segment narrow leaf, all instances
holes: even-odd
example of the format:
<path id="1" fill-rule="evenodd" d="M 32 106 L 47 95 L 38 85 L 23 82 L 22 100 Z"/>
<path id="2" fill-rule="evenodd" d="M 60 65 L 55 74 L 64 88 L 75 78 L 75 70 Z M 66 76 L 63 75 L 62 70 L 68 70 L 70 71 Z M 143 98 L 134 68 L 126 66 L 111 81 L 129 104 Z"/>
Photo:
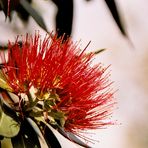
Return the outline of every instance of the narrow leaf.
<path id="1" fill-rule="evenodd" d="M 3 74 L 3 73 L 0 69 L 0 88 L 5 89 L 8 91 L 12 92 L 12 89 L 8 84 L 4 75 Z"/>
<path id="2" fill-rule="evenodd" d="M 117 8 L 116 4 L 114 0 L 105 0 L 106 3 L 108 7 L 109 8 L 112 15 L 120 30 L 122 34 L 126 36 L 126 33 L 122 23 L 121 22 L 119 14 Z"/>
<path id="3" fill-rule="evenodd" d="M 11 117 L 12 119 L 13 117 L 13 121 L 14 119 L 17 123 L 18 121 L 18 115 L 17 117 L 16 112 L 9 107 L 1 100 L 0 101 L 0 105 L 2 110 L 6 115 Z M 0 92 L 3 98 L 1 98 L 7 102 L 11 102 L 12 100 L 7 91 L 3 90 L 1 91 Z"/>
<path id="4" fill-rule="evenodd" d="M 65 34 L 64 39 L 64 40 L 68 37 L 66 36 L 70 36 L 72 31 L 73 17 L 73 0 L 51 0 L 56 4 L 57 8 L 56 23 L 56 29 L 58 30 L 58 34 L 59 38 L 61 35 L 62 37 L 64 33 Z"/>
<path id="5" fill-rule="evenodd" d="M 46 144 L 47 142 L 48 147 L 53 148 L 55 148 L 56 145 L 56 148 L 61 148 L 61 146 L 59 142 L 56 137 L 51 130 L 45 123 L 41 122 L 40 121 L 39 127 L 42 133 L 44 138 L 45 138 Z"/>
<path id="6" fill-rule="evenodd" d="M 4 139 L 4 137 L 2 136 L 0 136 L 0 141 Z"/>
<path id="7" fill-rule="evenodd" d="M 92 148 L 87 145 L 73 134 L 69 132 L 66 132 L 62 129 L 57 130 L 66 138 L 75 143 L 83 147 Z"/>
<path id="8" fill-rule="evenodd" d="M 12 118 L 4 113 L 0 105 L 0 136 L 9 137 L 13 137 L 17 135 L 20 129 L 20 127 L 18 123 L 19 122 L 17 122 Z"/>
<path id="9" fill-rule="evenodd" d="M 13 0 L 7 1 L 9 0 L 0 0 L 0 6 L 4 13 L 6 17 L 9 16 L 10 18 L 10 15 L 11 11 L 16 9 L 16 8 L 19 4 L 19 0 Z"/>
<path id="10" fill-rule="evenodd" d="M 21 122 L 22 124 L 21 123 L 21 128 L 19 134 L 16 136 L 12 138 L 11 137 L 12 144 L 14 148 L 41 148 L 41 146 L 38 138 L 39 138 L 37 134 L 33 128 L 27 120 L 28 119 L 23 119 L 25 120 Z"/>
<path id="11" fill-rule="evenodd" d="M 34 8 L 32 8 L 28 1 L 24 0 L 20 0 L 20 3 L 25 10 L 31 15 L 41 28 L 43 28 L 46 32 L 47 30 L 47 29 L 43 19 Z"/>
<path id="12" fill-rule="evenodd" d="M 20 3 L 19 3 L 18 7 L 16 9 L 17 13 L 18 13 L 20 18 L 25 21 L 27 22 L 29 18 L 30 14 L 24 9 Z M 31 5 L 30 3 L 33 1 L 31 0 L 25 0 Z"/>

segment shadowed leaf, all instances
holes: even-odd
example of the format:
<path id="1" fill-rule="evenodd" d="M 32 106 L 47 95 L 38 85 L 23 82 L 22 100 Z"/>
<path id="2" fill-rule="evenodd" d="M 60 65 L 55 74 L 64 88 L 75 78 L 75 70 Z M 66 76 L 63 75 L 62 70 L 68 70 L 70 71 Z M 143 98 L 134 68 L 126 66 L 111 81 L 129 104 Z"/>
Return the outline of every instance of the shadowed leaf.
<path id="1" fill-rule="evenodd" d="M 105 0 L 106 3 L 108 7 L 109 8 L 112 15 L 120 30 L 122 34 L 126 36 L 127 35 L 124 28 L 122 23 L 121 22 L 119 14 L 117 8 L 116 4 L 114 0 Z"/>
<path id="2" fill-rule="evenodd" d="M 56 145 L 56 148 L 61 148 L 61 146 L 59 142 L 56 137 L 51 130 L 45 123 L 41 122 L 40 123 L 39 129 L 40 128 L 44 138 L 45 138 L 46 144 L 47 142 L 48 147 L 53 148 L 55 148 Z"/>
<path id="3" fill-rule="evenodd" d="M 0 0 L 0 7 L 3 11 L 6 17 L 9 16 L 10 16 L 11 11 L 15 9 L 19 4 L 19 0 L 9 0 L 11 1 L 5 0 Z"/>
<path id="4" fill-rule="evenodd" d="M 40 27 L 44 29 L 46 32 L 47 30 L 47 29 L 43 19 L 34 8 L 32 8 L 28 1 L 24 0 L 20 0 L 20 5 L 30 14 Z"/>
<path id="5" fill-rule="evenodd" d="M 2 100 L 4 101 L 0 100 L 0 106 L 2 110 L 4 113 L 12 118 L 14 119 L 12 120 L 16 120 L 14 121 L 19 122 L 18 116 L 17 116 L 16 112 L 5 104 L 4 102 L 7 102 L 8 104 L 11 103 L 9 104 L 13 103 L 14 103 L 14 102 L 7 91 L 2 89 L 0 89 L 1 97 L 3 98 L 0 98 L 0 99 L 4 99 Z"/>
<path id="6" fill-rule="evenodd" d="M 20 18 L 24 20 L 24 21 L 28 21 L 28 19 L 30 15 L 26 10 L 26 9 L 23 8 L 21 4 L 20 3 L 16 9 L 17 13 L 18 12 Z M 25 0 L 31 5 L 32 0 Z"/>
<path id="7" fill-rule="evenodd" d="M 11 92 L 12 90 L 12 89 L 8 84 L 4 75 L 3 74 L 3 73 L 0 69 L 0 88 L 4 89 Z"/>
<path id="8" fill-rule="evenodd" d="M 59 38 L 61 36 L 63 36 L 63 34 L 67 34 L 63 37 L 66 39 L 68 34 L 68 36 L 70 36 L 72 31 L 73 15 L 73 0 L 52 0 L 55 4 L 57 6 L 58 12 L 57 10 L 56 21 L 56 29 L 58 30 L 58 34 Z"/>
<path id="9" fill-rule="evenodd" d="M 41 148 L 41 146 L 38 138 L 39 138 L 37 134 L 33 128 L 27 120 L 28 119 L 23 119 L 25 120 L 21 122 L 22 124 L 21 123 L 21 128 L 19 134 L 16 136 L 12 138 L 11 139 L 12 144 L 14 148 Z"/>
<path id="10" fill-rule="evenodd" d="M 90 148 L 92 147 L 90 147 L 83 142 L 73 134 L 69 132 L 65 132 L 65 131 L 61 129 L 57 130 L 65 137 L 71 141 L 79 145 L 85 147 Z"/>
<path id="11" fill-rule="evenodd" d="M 18 123 L 19 122 L 17 122 L 12 118 L 4 113 L 2 109 L 2 101 L 0 104 L 0 136 L 9 137 L 13 137 L 17 135 L 20 129 L 20 127 Z"/>

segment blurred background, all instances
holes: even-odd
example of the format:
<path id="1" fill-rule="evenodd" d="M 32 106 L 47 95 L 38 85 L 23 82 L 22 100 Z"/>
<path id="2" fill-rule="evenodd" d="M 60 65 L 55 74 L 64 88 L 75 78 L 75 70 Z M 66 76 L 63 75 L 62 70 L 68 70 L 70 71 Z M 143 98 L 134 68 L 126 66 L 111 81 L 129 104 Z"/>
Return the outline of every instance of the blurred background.
<path id="1" fill-rule="evenodd" d="M 104 48 L 107 49 L 96 56 L 95 62 L 102 62 L 106 66 L 111 64 L 111 78 L 114 82 L 114 89 L 118 90 L 115 95 L 118 103 L 113 115 L 113 120 L 117 120 L 117 125 L 111 126 L 106 129 L 95 130 L 95 134 L 91 137 L 99 141 L 92 145 L 93 148 L 148 148 L 148 73 L 148 21 L 147 17 L 148 11 L 148 1 L 144 0 L 115 0 L 117 6 L 121 21 L 124 27 L 125 34 L 122 33 L 113 18 L 104 0 L 92 0 L 88 2 L 84 0 L 74 0 L 74 10 L 73 19 L 72 38 L 76 41 L 81 40 L 80 46 L 84 49 L 90 40 L 91 42 L 88 48 L 88 51 L 93 51 Z M 17 34 L 34 33 L 35 30 L 39 30 L 41 34 L 47 34 L 35 21 L 32 17 L 29 17 L 28 23 L 27 23 L 19 18 L 14 12 L 10 23 L 9 19 L 5 20 L 5 15 L 1 10 L 0 15 L 0 44 L 5 45 L 10 40 L 15 40 Z M 55 30 L 56 23 L 55 20 L 57 12 L 57 7 L 53 1 L 41 0 L 33 0 L 32 5 L 40 14 L 43 18 L 48 31 Z M 64 148 L 68 147 L 68 143 L 74 148 L 78 146 L 67 141 L 64 139 L 65 144 Z"/>

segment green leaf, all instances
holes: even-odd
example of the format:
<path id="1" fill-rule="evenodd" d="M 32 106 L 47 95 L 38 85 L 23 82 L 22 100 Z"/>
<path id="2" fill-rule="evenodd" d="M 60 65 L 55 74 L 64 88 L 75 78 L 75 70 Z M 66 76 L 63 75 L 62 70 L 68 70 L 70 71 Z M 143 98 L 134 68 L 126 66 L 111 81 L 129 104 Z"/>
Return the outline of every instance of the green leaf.
<path id="1" fill-rule="evenodd" d="M 73 134 L 69 132 L 65 132 L 62 128 L 59 128 L 58 130 L 61 134 L 62 135 L 66 138 L 75 143 L 83 147 L 92 148 L 86 144 L 78 138 Z"/>
<path id="2" fill-rule="evenodd" d="M 52 110 L 51 112 L 48 112 L 48 116 L 52 117 L 55 121 L 60 127 L 63 127 L 65 123 L 65 114 L 61 111 L 54 110 L 56 111 Z"/>
<path id="3" fill-rule="evenodd" d="M 58 30 L 58 37 L 63 36 L 63 34 L 65 34 L 64 37 L 65 38 L 62 40 L 66 40 L 68 36 L 71 36 L 72 28 L 73 21 L 73 17 L 74 1 L 72 0 L 51 0 L 56 4 L 57 8 L 56 23 L 56 30 Z"/>
<path id="4" fill-rule="evenodd" d="M 34 117 L 39 117 L 43 116 L 43 111 L 36 111 L 32 110 L 29 114 L 29 116 Z"/>
<path id="5" fill-rule="evenodd" d="M 21 127 L 20 131 L 18 135 L 12 138 L 11 139 L 12 144 L 14 148 L 41 148 L 41 146 L 38 137 L 39 139 L 38 135 L 34 129 L 28 121 L 29 120 L 25 119 L 21 122 Z"/>
<path id="6" fill-rule="evenodd" d="M 126 36 L 127 35 L 125 31 L 125 29 L 121 21 L 118 10 L 116 4 L 114 0 L 105 0 L 106 3 L 112 15 L 120 30 L 122 34 Z"/>
<path id="7" fill-rule="evenodd" d="M 1 147 L 0 148 L 13 148 L 11 142 L 11 138 L 4 138 L 4 139 L 0 141 L 1 143 Z"/>
<path id="8" fill-rule="evenodd" d="M 95 56 L 96 55 L 106 50 L 104 49 L 100 49 L 95 51 L 94 52 Z"/>
<path id="9" fill-rule="evenodd" d="M 14 10 L 19 5 L 19 0 L 10 0 L 10 2 L 8 0 L 0 0 L 0 6 L 1 6 L 1 8 L 3 11 L 6 17 L 7 17 L 8 15 L 10 15 L 11 11 Z M 8 7 L 9 6 L 9 8 Z M 8 9 L 9 9 L 9 10 Z M 9 13 L 9 14 L 8 14 Z M 9 17 L 10 17 L 10 16 Z"/>
<path id="10" fill-rule="evenodd" d="M 28 1 L 24 0 L 20 0 L 20 5 L 22 5 L 22 6 L 33 18 L 38 24 L 38 25 L 46 31 L 47 31 L 47 29 L 43 19 L 34 8 L 32 8 Z"/>
<path id="11" fill-rule="evenodd" d="M 20 122 L 19 121 L 18 117 L 15 111 L 11 108 L 6 105 L 3 101 L 4 100 L 9 104 L 9 103 L 13 103 L 13 102 L 10 96 L 7 91 L 3 90 L 0 90 L 1 92 L 2 98 L 0 99 L 4 99 L 2 100 L 0 100 L 0 105 L 2 109 L 2 110 L 6 115 L 11 117 L 11 119 L 12 117 L 14 121 L 15 120 L 16 122 Z"/>
<path id="12" fill-rule="evenodd" d="M 0 136 L 9 137 L 13 137 L 17 135 L 20 129 L 20 127 L 18 123 L 19 122 L 17 122 L 12 118 L 4 113 L 2 110 L 1 106 L 0 108 Z"/>
<path id="13" fill-rule="evenodd" d="M 48 125 L 41 121 L 40 122 L 38 125 L 43 135 L 43 137 L 44 137 L 47 144 L 49 148 L 55 148 L 53 147 L 60 148 L 61 148 L 61 146 L 59 142 L 56 137 L 48 126 Z"/>
<path id="14" fill-rule="evenodd" d="M 8 91 L 12 92 L 12 88 L 10 87 L 6 81 L 6 79 L 2 71 L 0 69 L 0 88 L 4 89 Z"/>
<path id="15" fill-rule="evenodd" d="M 18 15 L 22 20 L 27 22 L 29 18 L 30 15 L 29 14 L 22 6 L 20 3 L 19 4 L 16 8 L 15 10 L 18 14 Z M 25 0 L 31 5 L 32 0 Z"/>

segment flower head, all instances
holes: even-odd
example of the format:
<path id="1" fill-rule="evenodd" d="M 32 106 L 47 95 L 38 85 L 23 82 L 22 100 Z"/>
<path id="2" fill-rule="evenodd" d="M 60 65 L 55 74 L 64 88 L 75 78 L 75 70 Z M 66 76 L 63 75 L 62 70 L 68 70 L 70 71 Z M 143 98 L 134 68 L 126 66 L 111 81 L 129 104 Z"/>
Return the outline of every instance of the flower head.
<path id="1" fill-rule="evenodd" d="M 82 130 L 93 129 L 101 128 L 111 123 L 108 119 L 109 115 L 111 114 L 111 110 L 114 103 L 113 94 L 110 88 L 112 83 L 109 80 L 109 74 L 105 74 L 107 68 L 103 68 L 101 64 L 92 65 L 92 61 L 94 57 L 93 53 L 86 54 L 85 50 L 80 50 L 77 44 L 75 44 L 69 39 L 63 42 L 62 38 L 57 38 L 56 36 L 48 35 L 42 40 L 39 34 L 35 34 L 35 36 L 27 35 L 22 37 L 21 44 L 20 46 L 18 38 L 15 43 L 9 42 L 8 51 L 8 57 L 1 53 L 1 58 L 4 63 L 2 72 L 5 78 L 6 83 L 9 85 L 9 89 L 19 98 L 17 111 L 19 115 L 32 117 L 43 116 L 45 120 L 51 124 L 56 125 L 70 132 L 75 133 Z"/>

